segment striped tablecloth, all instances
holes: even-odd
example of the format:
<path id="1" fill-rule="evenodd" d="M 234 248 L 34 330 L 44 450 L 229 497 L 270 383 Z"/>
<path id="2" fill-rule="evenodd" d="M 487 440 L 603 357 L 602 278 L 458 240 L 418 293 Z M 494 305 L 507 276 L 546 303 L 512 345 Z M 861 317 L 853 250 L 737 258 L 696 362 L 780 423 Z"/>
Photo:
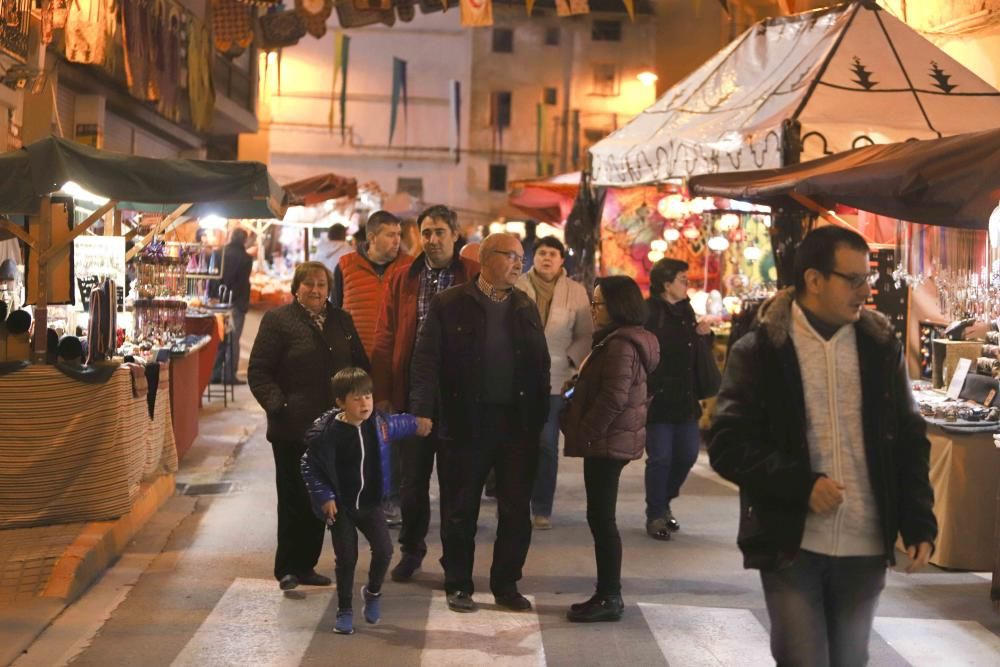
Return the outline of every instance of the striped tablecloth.
<path id="1" fill-rule="evenodd" d="M 105 384 L 89 384 L 72 379 L 51 366 L 37 365 L 0 377 L 0 528 L 112 519 L 129 511 L 138 494 L 141 480 L 177 470 L 177 459 L 167 390 L 168 374 L 166 367 L 159 376 L 161 385 L 152 420 L 149 416 L 146 396 L 134 397 L 130 370 L 122 366 Z"/>

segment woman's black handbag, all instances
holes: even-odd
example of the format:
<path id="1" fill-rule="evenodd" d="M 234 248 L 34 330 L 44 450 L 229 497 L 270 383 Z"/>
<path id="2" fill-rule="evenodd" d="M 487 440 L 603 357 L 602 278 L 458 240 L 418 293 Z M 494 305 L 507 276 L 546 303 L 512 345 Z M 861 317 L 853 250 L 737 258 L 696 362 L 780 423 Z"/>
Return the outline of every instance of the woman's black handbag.
<path id="1" fill-rule="evenodd" d="M 722 377 L 714 357 L 710 336 L 698 336 L 698 341 L 695 347 L 695 369 L 696 395 L 700 401 L 717 395 L 721 384 Z"/>

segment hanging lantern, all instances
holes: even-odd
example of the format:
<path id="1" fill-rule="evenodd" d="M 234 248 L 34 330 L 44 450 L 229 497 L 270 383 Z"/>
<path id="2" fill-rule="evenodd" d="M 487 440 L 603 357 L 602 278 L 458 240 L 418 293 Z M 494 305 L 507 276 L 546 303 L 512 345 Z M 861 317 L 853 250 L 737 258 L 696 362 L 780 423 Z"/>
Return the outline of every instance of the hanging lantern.
<path id="1" fill-rule="evenodd" d="M 664 239 L 669 242 L 673 242 L 678 240 L 682 234 L 677 228 L 669 227 L 663 231 L 663 235 Z"/>
<path id="2" fill-rule="evenodd" d="M 655 263 L 664 257 L 664 253 L 662 251 L 650 250 L 647 255 L 647 256 L 650 261 Z"/>
<path id="3" fill-rule="evenodd" d="M 667 241 L 660 239 L 654 239 L 650 244 L 650 250 L 662 253 L 666 251 L 668 247 Z"/>
<path id="4" fill-rule="evenodd" d="M 681 232 L 683 236 L 687 239 L 692 240 L 699 238 L 701 234 L 700 230 L 694 225 L 688 222 L 683 228 Z"/>
<path id="5" fill-rule="evenodd" d="M 714 199 L 710 197 L 695 197 L 688 202 L 688 207 L 691 212 L 695 214 L 700 214 L 707 210 L 714 209 Z"/>
<path id="6" fill-rule="evenodd" d="M 728 232 L 733 230 L 739 227 L 740 219 L 738 215 L 733 213 L 726 213 L 719 218 L 718 227 L 721 231 Z"/>
<path id="7" fill-rule="evenodd" d="M 660 199 L 657 205 L 657 209 L 661 216 L 668 219 L 679 219 L 687 216 L 688 208 L 683 196 L 678 194 L 670 194 Z"/>
<path id="8" fill-rule="evenodd" d="M 716 236 L 709 239 L 707 243 L 710 250 L 717 252 L 723 252 L 727 250 L 730 244 L 728 239 L 723 236 Z"/>
<path id="9" fill-rule="evenodd" d="M 749 246 L 744 249 L 743 254 L 745 259 L 750 262 L 756 262 L 760 260 L 762 256 L 762 252 L 761 249 L 755 246 Z"/>

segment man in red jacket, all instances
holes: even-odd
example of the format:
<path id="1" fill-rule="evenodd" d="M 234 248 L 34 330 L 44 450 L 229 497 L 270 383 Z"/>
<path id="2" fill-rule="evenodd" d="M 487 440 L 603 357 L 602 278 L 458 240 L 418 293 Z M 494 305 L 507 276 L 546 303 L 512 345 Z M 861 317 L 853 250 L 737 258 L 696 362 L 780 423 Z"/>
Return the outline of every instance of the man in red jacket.
<path id="1" fill-rule="evenodd" d="M 382 209 L 371 214 L 365 226 L 366 243 L 355 252 L 341 256 L 334 274 L 334 289 L 332 299 L 334 305 L 342 308 L 352 316 L 366 352 L 370 358 L 373 352 L 376 322 L 385 296 L 391 271 L 400 261 L 401 221 L 394 215 Z"/>
<path id="2" fill-rule="evenodd" d="M 406 412 L 411 381 L 409 370 L 417 334 L 429 310 L 431 299 L 444 289 L 467 282 L 479 271 L 479 263 L 455 254 L 455 244 L 458 239 L 457 215 L 446 206 L 432 206 L 421 213 L 417 221 L 421 236 L 422 253 L 413 259 L 403 260 L 392 272 L 376 326 L 374 347 L 372 352 L 375 401 L 383 408 Z M 402 522 L 399 540 L 402 554 L 400 561 L 391 573 L 393 581 L 408 581 L 419 568 L 426 553 L 426 538 L 430 520 L 429 484 L 437 449 L 437 436 L 433 433 L 426 438 L 401 443 L 393 454 L 400 463 L 400 495 Z"/>

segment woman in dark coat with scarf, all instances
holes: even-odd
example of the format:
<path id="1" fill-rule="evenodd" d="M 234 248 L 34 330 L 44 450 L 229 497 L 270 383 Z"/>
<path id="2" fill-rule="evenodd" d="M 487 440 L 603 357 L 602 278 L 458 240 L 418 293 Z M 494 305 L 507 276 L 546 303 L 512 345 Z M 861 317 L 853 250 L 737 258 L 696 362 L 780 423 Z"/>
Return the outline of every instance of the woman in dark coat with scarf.
<path id="1" fill-rule="evenodd" d="M 331 585 L 331 579 L 315 572 L 324 537 L 325 524 L 312 513 L 309 497 L 300 472 L 300 460 L 306 448 L 303 435 L 314 420 L 333 406 L 331 379 L 338 371 L 351 366 L 370 371 L 370 365 L 350 314 L 328 303 L 331 278 L 329 270 L 321 262 L 307 262 L 297 266 L 292 281 L 293 303 L 269 311 L 263 318 L 251 352 L 248 370 L 248 382 L 251 392 L 267 414 L 267 437 L 272 446 L 276 469 L 278 528 L 274 573 L 282 590 L 289 590 L 299 585 Z"/>
<path id="2" fill-rule="evenodd" d="M 647 415 L 645 488 L 646 494 L 646 528 L 648 536 L 667 541 L 680 527 L 672 512 L 670 502 L 679 495 L 680 488 L 696 461 L 700 446 L 698 422 L 701 412 L 696 383 L 696 346 L 700 344 L 699 336 L 711 333 L 708 324 L 698 324 L 688 296 L 687 262 L 666 257 L 655 263 L 650 273 L 650 295 L 646 327 L 658 339 L 661 356 L 660 364 L 649 377 L 649 391 L 653 399 Z"/>
<path id="3" fill-rule="evenodd" d="M 624 612 L 620 581 L 622 550 L 615 514 L 620 476 L 626 463 L 641 457 L 644 450 L 647 397 L 646 376 L 658 364 L 659 352 L 656 338 L 643 328 L 645 309 L 641 292 L 633 279 L 623 276 L 598 278 L 591 306 L 595 329 L 591 353 L 584 361 L 567 407 L 559 419 L 565 438 L 565 455 L 584 457 L 584 476 L 587 499 L 587 521 L 594 538 L 597 569 L 597 591 L 588 601 L 572 605 L 566 617 L 574 622 L 618 621 Z"/>

